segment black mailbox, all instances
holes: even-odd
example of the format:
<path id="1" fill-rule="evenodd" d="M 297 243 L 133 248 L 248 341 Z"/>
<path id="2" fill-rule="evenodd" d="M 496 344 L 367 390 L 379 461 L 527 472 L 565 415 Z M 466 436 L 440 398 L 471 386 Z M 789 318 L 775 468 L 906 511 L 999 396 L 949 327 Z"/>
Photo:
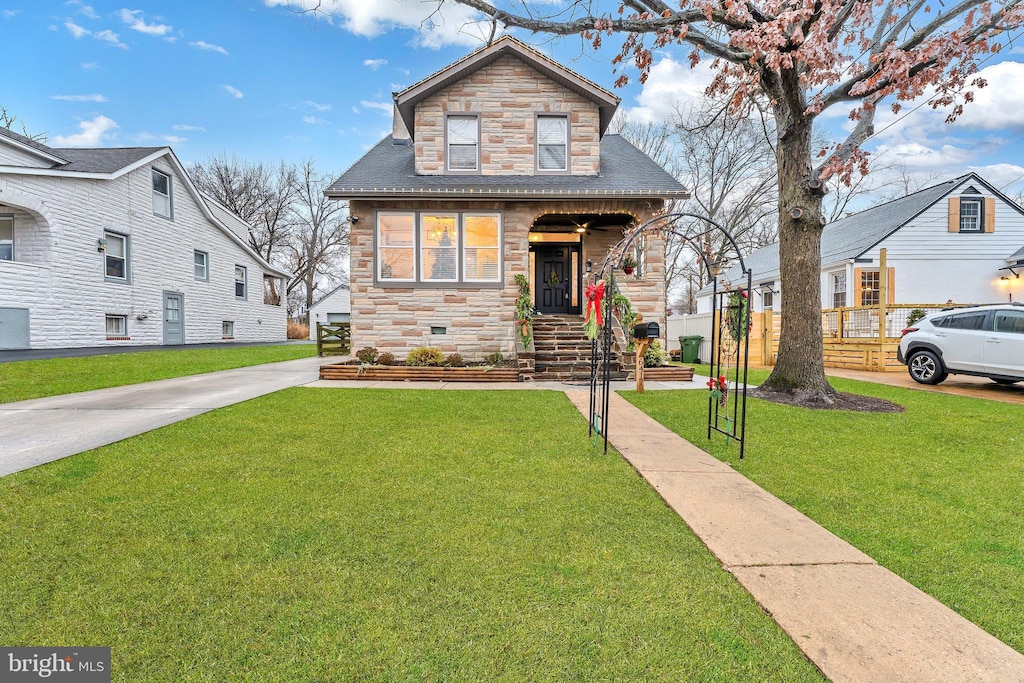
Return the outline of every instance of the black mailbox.
<path id="1" fill-rule="evenodd" d="M 636 325 L 633 330 L 633 337 L 637 339 L 651 339 L 660 337 L 660 325 L 656 322 L 649 322 Z"/>

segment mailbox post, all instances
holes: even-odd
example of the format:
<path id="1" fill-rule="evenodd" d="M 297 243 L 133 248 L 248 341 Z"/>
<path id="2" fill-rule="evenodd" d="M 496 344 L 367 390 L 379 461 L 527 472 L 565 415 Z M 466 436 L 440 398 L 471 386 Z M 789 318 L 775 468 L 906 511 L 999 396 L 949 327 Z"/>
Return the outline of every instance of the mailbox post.
<path id="1" fill-rule="evenodd" d="M 634 327 L 632 332 L 634 340 L 634 345 L 636 358 L 635 363 L 636 390 L 639 394 L 644 392 L 644 356 L 647 348 L 652 340 L 660 338 L 660 325 L 656 322 L 638 324 Z"/>

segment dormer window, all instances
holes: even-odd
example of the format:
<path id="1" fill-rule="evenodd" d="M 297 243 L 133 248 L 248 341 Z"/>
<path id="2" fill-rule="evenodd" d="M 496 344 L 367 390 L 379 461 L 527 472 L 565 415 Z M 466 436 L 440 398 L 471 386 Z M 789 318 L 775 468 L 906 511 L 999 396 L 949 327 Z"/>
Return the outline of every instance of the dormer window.
<path id="1" fill-rule="evenodd" d="M 564 115 L 538 115 L 536 120 L 537 138 L 537 167 L 538 171 L 557 172 L 563 172 L 568 170 L 568 117 Z"/>
<path id="2" fill-rule="evenodd" d="M 960 197 L 960 232 L 981 232 L 983 228 L 983 198 L 979 197 Z"/>
<path id="3" fill-rule="evenodd" d="M 458 172 L 479 171 L 479 121 L 477 115 L 449 115 L 446 121 L 447 170 Z"/>

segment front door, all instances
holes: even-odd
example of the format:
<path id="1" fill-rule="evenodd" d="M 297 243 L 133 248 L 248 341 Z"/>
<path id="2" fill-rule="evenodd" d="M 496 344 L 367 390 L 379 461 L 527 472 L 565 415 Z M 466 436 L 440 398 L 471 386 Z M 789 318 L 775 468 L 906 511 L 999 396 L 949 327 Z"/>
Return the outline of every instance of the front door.
<path id="1" fill-rule="evenodd" d="M 535 255 L 537 292 L 536 307 L 540 313 L 556 314 L 569 313 L 571 306 L 571 286 L 574 278 L 570 268 L 572 248 L 567 246 L 537 247 Z"/>
<path id="2" fill-rule="evenodd" d="M 164 345 L 177 345 L 184 344 L 184 316 L 183 293 L 164 292 L 163 317 L 163 326 Z"/>

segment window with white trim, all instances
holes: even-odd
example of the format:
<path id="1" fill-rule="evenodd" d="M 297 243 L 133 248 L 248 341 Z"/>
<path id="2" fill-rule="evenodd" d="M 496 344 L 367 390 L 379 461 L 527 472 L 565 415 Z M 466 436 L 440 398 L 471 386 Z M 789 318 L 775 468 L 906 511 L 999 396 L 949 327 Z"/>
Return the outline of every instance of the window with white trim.
<path id="1" fill-rule="evenodd" d="M 538 115 L 536 120 L 537 134 L 537 169 L 543 171 L 568 171 L 568 117 L 564 115 Z"/>
<path id="2" fill-rule="evenodd" d="M 833 297 L 832 306 L 837 308 L 846 306 L 847 280 L 845 273 L 835 273 L 832 275 Z"/>
<path id="3" fill-rule="evenodd" d="M 105 277 L 109 280 L 122 281 L 127 281 L 129 277 L 129 242 L 127 236 L 111 232 L 104 232 L 105 247 L 104 252 Z"/>
<path id="4" fill-rule="evenodd" d="M 0 216 L 0 260 L 14 261 L 14 223 L 13 216 Z"/>
<path id="5" fill-rule="evenodd" d="M 152 204 L 154 214 L 165 218 L 172 218 L 171 186 L 171 180 L 170 176 L 155 169 L 152 169 Z"/>
<path id="6" fill-rule="evenodd" d="M 107 314 L 105 318 L 106 337 L 109 339 L 116 338 L 123 338 L 127 336 L 127 316 L 121 315 L 113 315 Z"/>
<path id="7" fill-rule="evenodd" d="M 477 115 L 449 115 L 446 120 L 447 169 L 451 171 L 478 171 L 479 147 L 479 121 Z"/>
<path id="8" fill-rule="evenodd" d="M 382 211 L 377 213 L 376 240 L 376 274 L 378 283 L 421 283 L 425 284 L 464 283 L 499 283 L 501 279 L 501 215 L 494 213 L 470 213 L 394 212 Z"/>
<path id="9" fill-rule="evenodd" d="M 377 278 L 382 281 L 412 281 L 416 280 L 415 259 L 415 230 L 416 214 L 379 213 L 377 229 Z"/>
<path id="10" fill-rule="evenodd" d="M 208 253 L 196 250 L 194 253 L 194 276 L 196 280 L 205 281 L 209 280 L 208 259 Z"/>
<path id="11" fill-rule="evenodd" d="M 960 197 L 960 232 L 981 232 L 983 229 L 983 198 L 972 198 Z"/>
<path id="12" fill-rule="evenodd" d="M 243 299 L 247 298 L 247 270 L 245 266 L 236 265 L 234 268 L 234 276 L 235 294 L 236 298 Z"/>
<path id="13" fill-rule="evenodd" d="M 762 310 L 769 310 L 774 308 L 774 291 L 769 287 L 761 289 L 761 294 Z"/>
<path id="14" fill-rule="evenodd" d="M 222 339 L 234 339 L 234 321 L 222 321 Z"/>

